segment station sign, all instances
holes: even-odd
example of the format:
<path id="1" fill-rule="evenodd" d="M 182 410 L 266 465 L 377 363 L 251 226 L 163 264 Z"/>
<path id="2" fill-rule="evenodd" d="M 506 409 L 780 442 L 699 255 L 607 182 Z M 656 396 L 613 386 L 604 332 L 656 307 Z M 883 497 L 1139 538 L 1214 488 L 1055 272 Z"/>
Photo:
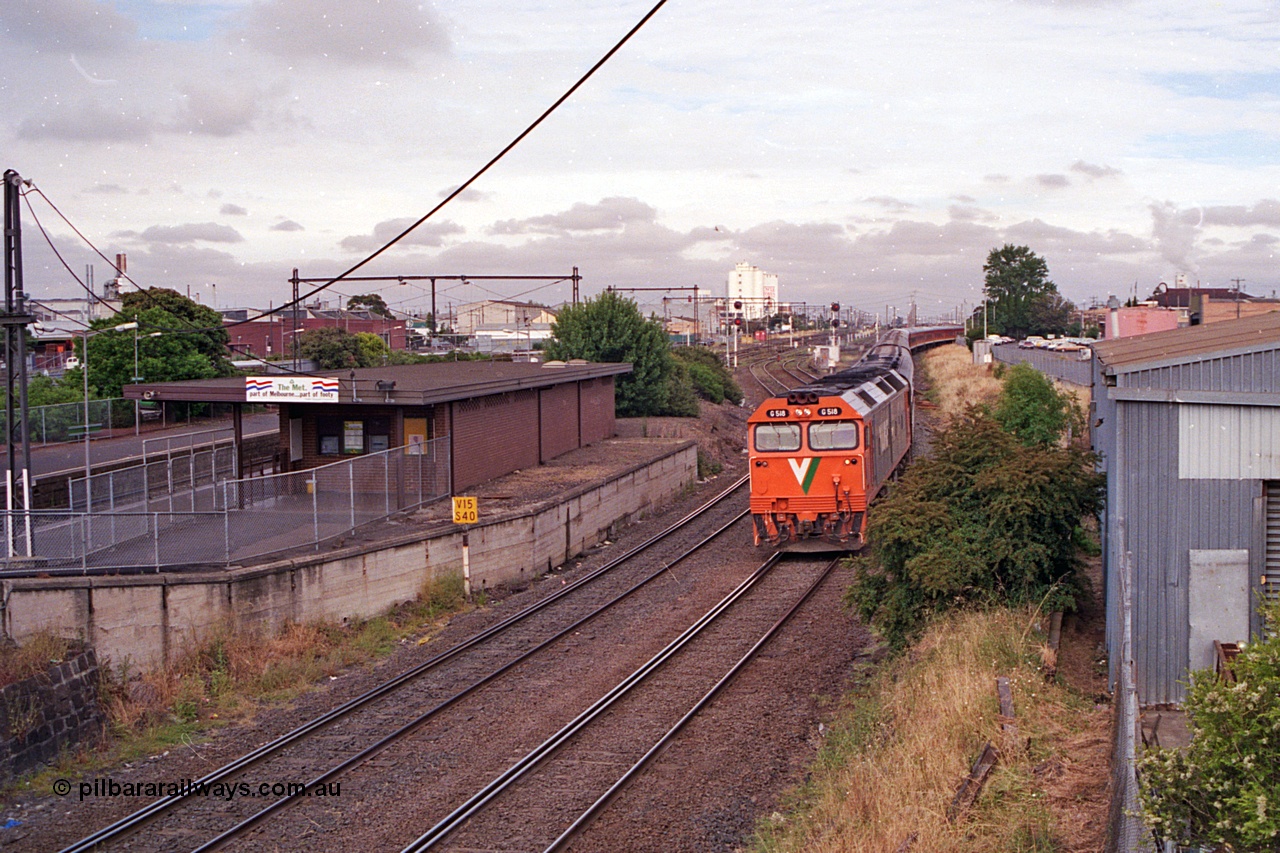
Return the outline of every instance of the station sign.
<path id="1" fill-rule="evenodd" d="M 319 377 L 245 377 L 246 402 L 284 402 L 335 403 L 339 402 L 339 379 Z"/>

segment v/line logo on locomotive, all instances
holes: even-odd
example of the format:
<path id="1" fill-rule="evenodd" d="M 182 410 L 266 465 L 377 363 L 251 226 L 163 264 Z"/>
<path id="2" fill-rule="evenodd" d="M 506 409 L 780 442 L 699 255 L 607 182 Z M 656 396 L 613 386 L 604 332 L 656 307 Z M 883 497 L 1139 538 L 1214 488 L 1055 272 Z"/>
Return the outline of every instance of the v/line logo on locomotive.
<path id="1" fill-rule="evenodd" d="M 755 544 L 785 550 L 810 551 L 854 550 L 865 542 L 867 506 L 906 458 L 912 442 L 913 351 L 935 344 L 954 342 L 962 332 L 958 325 L 890 330 L 856 364 L 764 402 L 748 419 L 748 444 L 751 485 L 750 505 Z"/>
<path id="2" fill-rule="evenodd" d="M 818 467 L 816 463 L 816 459 L 811 457 L 800 460 L 791 457 L 787 460 L 794 474 L 804 493 L 808 494 L 811 485 Z"/>

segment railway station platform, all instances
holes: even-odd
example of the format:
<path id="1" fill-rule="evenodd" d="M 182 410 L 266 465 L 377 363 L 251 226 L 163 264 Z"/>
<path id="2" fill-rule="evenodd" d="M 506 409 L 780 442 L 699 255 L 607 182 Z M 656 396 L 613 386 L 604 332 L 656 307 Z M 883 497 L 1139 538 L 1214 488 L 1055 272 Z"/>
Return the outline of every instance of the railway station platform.
<path id="1" fill-rule="evenodd" d="M 147 669 L 164 664 L 194 637 L 228 622 L 271 629 L 289 621 L 368 619 L 416 597 L 427 582 L 462 571 L 462 545 L 466 534 L 473 590 L 526 581 L 556 567 L 606 539 L 615 527 L 636 519 L 690 487 L 697 477 L 697 444 L 678 438 L 614 438 L 572 451 L 540 465 L 506 474 L 457 493 L 478 498 L 479 521 L 464 527 L 453 522 L 451 501 L 445 500 L 359 528 L 319 550 L 308 548 L 275 556 L 268 562 L 207 571 L 65 577 L 13 577 L 3 581 L 3 630 L 17 641 L 43 628 L 86 639 L 102 657 Z"/>

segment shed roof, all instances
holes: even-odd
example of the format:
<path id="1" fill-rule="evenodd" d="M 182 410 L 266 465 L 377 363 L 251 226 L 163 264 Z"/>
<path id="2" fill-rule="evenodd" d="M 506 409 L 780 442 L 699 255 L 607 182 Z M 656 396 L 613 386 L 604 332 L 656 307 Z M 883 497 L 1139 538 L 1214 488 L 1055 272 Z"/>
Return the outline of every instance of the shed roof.
<path id="1" fill-rule="evenodd" d="M 1106 371 L 1113 373 L 1148 367 L 1155 363 L 1170 364 L 1193 362 L 1228 353 L 1239 353 L 1280 347 L 1280 310 L 1251 317 L 1098 342 L 1093 345 L 1094 352 Z"/>
<path id="2" fill-rule="evenodd" d="M 376 405 L 425 405 L 630 373 L 631 364 L 580 363 L 558 366 L 547 364 L 485 361 L 468 361 L 394 366 L 349 370 L 320 371 L 301 375 L 339 379 L 339 403 Z M 123 388 L 125 398 L 163 401 L 212 402 L 246 402 L 246 376 L 214 379 L 128 385 Z M 377 382 L 395 383 L 390 390 L 379 389 Z"/>

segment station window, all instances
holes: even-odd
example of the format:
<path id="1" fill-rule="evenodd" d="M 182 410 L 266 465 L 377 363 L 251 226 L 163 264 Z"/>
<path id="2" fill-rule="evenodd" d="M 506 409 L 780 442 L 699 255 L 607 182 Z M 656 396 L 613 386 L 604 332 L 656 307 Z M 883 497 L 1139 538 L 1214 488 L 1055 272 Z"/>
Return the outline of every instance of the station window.
<path id="1" fill-rule="evenodd" d="M 785 452 L 799 450 L 801 445 L 801 434 L 800 425 L 795 423 L 758 423 L 753 431 L 755 448 L 758 452 Z"/>
<path id="2" fill-rule="evenodd" d="M 810 449 L 815 451 L 856 449 L 859 445 L 859 424 L 855 421 L 832 421 L 812 423 L 809 427 L 809 443 Z"/>
<path id="3" fill-rule="evenodd" d="M 387 417 L 374 417 L 361 419 L 336 416 L 321 416 L 316 418 L 318 452 L 322 456 L 358 455 L 386 450 L 390 447 L 391 431 L 391 420 Z"/>

